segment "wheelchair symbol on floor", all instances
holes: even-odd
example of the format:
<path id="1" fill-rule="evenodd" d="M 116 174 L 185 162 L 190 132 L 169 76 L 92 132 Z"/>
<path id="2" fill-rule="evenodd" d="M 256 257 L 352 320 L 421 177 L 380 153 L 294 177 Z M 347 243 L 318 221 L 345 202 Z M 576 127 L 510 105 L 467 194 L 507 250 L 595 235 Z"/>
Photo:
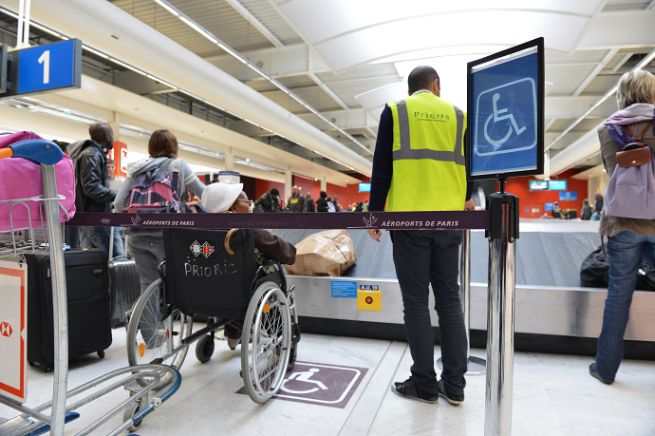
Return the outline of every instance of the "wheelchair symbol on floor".
<path id="1" fill-rule="evenodd" d="M 320 371 L 318 368 L 310 368 L 309 370 L 300 372 L 294 372 L 285 380 L 280 389 L 285 392 L 291 394 L 309 394 L 314 393 L 320 390 L 328 390 L 327 386 L 319 380 L 312 380 L 311 377 Z M 314 386 L 305 390 L 294 390 L 286 387 L 286 383 L 293 380 L 297 382 L 304 382 Z"/>
<path id="2" fill-rule="evenodd" d="M 484 127 L 484 137 L 489 143 L 497 147 L 500 147 L 511 137 L 513 132 L 518 136 L 528 128 L 524 126 L 520 128 L 519 127 L 513 114 L 508 113 L 508 108 L 498 109 L 498 102 L 501 97 L 500 93 L 493 93 L 492 100 L 493 112 L 489 116 L 485 122 Z M 489 134 L 489 123 L 493 120 L 494 124 L 502 121 L 509 120 L 506 134 L 499 139 L 493 139 Z"/>

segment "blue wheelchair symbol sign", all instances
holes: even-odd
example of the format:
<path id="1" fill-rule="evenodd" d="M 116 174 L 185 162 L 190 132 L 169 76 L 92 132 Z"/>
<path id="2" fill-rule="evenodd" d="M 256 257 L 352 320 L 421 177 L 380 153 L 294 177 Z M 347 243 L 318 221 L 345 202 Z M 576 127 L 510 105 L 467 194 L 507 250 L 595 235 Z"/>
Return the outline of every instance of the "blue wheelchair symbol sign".
<path id="1" fill-rule="evenodd" d="M 473 143 L 474 153 L 479 156 L 491 156 L 503 154 L 516 153 L 537 147 L 537 105 L 536 82 L 531 78 L 524 78 L 503 84 L 484 91 L 477 96 L 475 116 L 477 120 Z"/>

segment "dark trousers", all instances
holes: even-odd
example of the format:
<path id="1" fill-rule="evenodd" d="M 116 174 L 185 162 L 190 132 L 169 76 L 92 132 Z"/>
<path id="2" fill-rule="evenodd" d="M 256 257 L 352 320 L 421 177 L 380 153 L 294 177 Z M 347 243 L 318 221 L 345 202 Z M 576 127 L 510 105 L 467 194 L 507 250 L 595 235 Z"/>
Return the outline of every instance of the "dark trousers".
<path id="1" fill-rule="evenodd" d="M 405 331 L 413 362 L 411 373 L 421 390 L 429 394 L 435 394 L 437 390 L 437 380 L 434 365 L 434 341 L 430 319 L 429 306 L 429 291 L 428 284 L 432 283 L 441 334 L 441 345 L 443 368 L 441 376 L 449 392 L 462 392 L 465 386 L 464 375 L 467 369 L 467 345 L 462 306 L 459 295 L 458 275 L 459 265 L 459 249 L 462 238 L 462 231 L 392 231 L 391 236 L 393 243 L 393 259 L 403 298 Z"/>

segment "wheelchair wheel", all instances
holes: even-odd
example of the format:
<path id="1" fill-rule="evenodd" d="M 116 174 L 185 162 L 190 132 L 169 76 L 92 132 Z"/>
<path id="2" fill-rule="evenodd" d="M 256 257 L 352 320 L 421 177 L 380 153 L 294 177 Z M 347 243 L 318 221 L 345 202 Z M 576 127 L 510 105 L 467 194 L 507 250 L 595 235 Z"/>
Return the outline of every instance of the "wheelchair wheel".
<path id="1" fill-rule="evenodd" d="M 262 404 L 276 394 L 283 382 L 287 367 L 291 345 L 291 322 L 289 305 L 287 298 L 278 285 L 272 282 L 264 282 L 255 291 L 251 299 L 245 316 L 241 350 L 242 375 L 247 393 L 255 403 Z"/>
<path id="2" fill-rule="evenodd" d="M 208 362 L 211 358 L 213 354 L 215 347 L 215 342 L 213 334 L 208 334 L 203 337 L 196 345 L 196 356 L 198 360 L 202 363 Z"/>
<path id="3" fill-rule="evenodd" d="M 149 286 L 139 298 L 135 304 L 129 318 L 127 336 L 128 361 L 130 366 L 152 363 L 161 363 L 179 369 L 184 361 L 189 345 L 183 345 L 182 340 L 190 335 L 193 327 L 191 318 L 175 310 L 165 318 L 161 320 L 160 291 L 161 282 L 159 278 Z M 162 379 L 156 390 L 161 389 L 170 382 L 168 376 Z M 139 379 L 139 383 L 145 386 L 147 382 Z"/>
<path id="4" fill-rule="evenodd" d="M 123 416 L 123 420 L 126 421 L 131 420 L 133 416 L 145 408 L 141 404 L 146 400 L 142 398 L 138 400 L 124 411 Z M 141 421 L 137 422 L 134 422 L 126 429 L 130 432 L 134 432 L 141 426 Z"/>

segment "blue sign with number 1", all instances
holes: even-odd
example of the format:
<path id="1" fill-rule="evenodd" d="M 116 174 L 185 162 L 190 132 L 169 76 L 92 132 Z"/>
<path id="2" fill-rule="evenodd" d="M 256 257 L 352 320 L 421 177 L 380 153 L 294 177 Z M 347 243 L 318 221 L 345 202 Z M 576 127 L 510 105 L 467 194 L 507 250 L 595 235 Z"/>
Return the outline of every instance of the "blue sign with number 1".
<path id="1" fill-rule="evenodd" d="M 82 48 L 81 41 L 77 39 L 73 39 L 60 42 L 24 49 L 14 52 L 14 62 L 16 62 L 16 75 L 17 79 L 16 94 L 22 94 L 47 91 L 57 89 L 72 87 L 80 87 L 81 77 L 81 60 Z"/>

